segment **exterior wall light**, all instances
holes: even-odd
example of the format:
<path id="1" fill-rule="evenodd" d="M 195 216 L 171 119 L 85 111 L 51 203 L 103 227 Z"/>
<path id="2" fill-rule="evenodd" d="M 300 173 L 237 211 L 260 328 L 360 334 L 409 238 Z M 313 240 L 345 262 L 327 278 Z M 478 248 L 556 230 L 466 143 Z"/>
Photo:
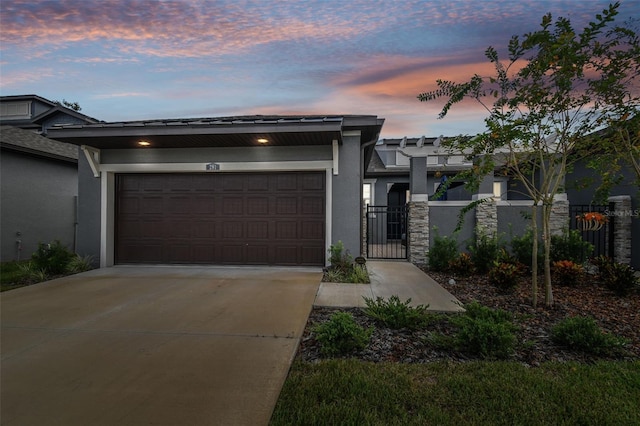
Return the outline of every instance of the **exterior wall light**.
<path id="1" fill-rule="evenodd" d="M 143 141 L 138 141 L 138 145 L 140 146 L 147 147 L 145 146 L 150 146 L 151 144 L 150 142 L 142 140 Z"/>
<path id="2" fill-rule="evenodd" d="M 257 139 L 257 142 L 261 144 L 265 144 L 269 142 L 269 140 L 265 138 L 261 138 Z"/>

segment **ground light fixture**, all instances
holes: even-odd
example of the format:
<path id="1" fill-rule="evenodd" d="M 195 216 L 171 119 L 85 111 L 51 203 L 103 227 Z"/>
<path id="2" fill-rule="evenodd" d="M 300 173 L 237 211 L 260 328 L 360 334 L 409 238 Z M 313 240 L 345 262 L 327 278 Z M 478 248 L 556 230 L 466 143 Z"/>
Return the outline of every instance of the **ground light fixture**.
<path id="1" fill-rule="evenodd" d="M 142 147 L 146 147 L 151 145 L 152 144 L 148 141 L 144 140 L 140 140 L 139 142 L 138 140 L 138 145 Z"/>
<path id="2" fill-rule="evenodd" d="M 265 138 L 259 138 L 258 137 L 257 142 L 261 144 L 265 144 L 269 142 L 269 140 Z"/>

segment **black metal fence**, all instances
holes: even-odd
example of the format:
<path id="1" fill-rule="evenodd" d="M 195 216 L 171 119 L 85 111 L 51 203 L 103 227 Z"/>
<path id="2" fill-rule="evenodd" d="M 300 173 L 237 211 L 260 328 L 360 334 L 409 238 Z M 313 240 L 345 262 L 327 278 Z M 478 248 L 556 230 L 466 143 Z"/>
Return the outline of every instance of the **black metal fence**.
<path id="1" fill-rule="evenodd" d="M 584 241 L 591 243 L 595 248 L 590 256 L 603 256 L 614 257 L 614 226 L 613 217 L 608 216 L 614 209 L 614 203 L 607 205 L 570 205 L 570 229 L 576 229 L 580 231 Z M 602 226 L 598 226 L 598 222 L 602 222 Z M 589 222 L 588 218 L 593 218 Z"/>
<path id="2" fill-rule="evenodd" d="M 370 259 L 407 259 L 407 247 L 406 243 L 407 233 L 407 216 L 408 210 L 406 206 L 367 206 L 367 211 L 366 218 L 367 224 L 367 257 Z"/>

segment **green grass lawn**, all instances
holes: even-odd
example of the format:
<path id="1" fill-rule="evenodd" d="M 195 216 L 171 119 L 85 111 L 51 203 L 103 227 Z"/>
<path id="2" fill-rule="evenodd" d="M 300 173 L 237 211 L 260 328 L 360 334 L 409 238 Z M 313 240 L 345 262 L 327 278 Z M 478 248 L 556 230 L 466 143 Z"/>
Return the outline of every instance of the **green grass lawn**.
<path id="1" fill-rule="evenodd" d="M 625 425 L 640 424 L 640 362 L 598 362 L 593 364 L 551 363 L 532 368 L 513 362 L 476 362 L 460 363 L 444 362 L 425 364 L 368 363 L 356 360 L 328 360 L 316 364 L 295 362 L 286 381 L 271 420 L 272 425 L 558 425 Z"/>

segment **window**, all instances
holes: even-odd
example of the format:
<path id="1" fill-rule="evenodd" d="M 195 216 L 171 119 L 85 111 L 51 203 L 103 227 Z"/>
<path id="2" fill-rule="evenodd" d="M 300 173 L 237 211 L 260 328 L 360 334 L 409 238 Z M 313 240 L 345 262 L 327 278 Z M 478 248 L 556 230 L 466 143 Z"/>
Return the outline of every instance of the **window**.
<path id="1" fill-rule="evenodd" d="M 363 204 L 365 207 L 369 205 L 374 205 L 374 183 L 376 182 L 364 182 L 363 185 Z"/>
<path id="2" fill-rule="evenodd" d="M 31 101 L 22 101 L 20 102 L 7 102 L 0 104 L 0 116 L 4 118 L 15 119 L 26 119 L 31 118 Z"/>
<path id="3" fill-rule="evenodd" d="M 507 199 L 507 185 L 506 187 L 507 182 L 503 181 L 494 181 L 493 184 L 493 194 L 496 199 L 505 200 Z"/>

